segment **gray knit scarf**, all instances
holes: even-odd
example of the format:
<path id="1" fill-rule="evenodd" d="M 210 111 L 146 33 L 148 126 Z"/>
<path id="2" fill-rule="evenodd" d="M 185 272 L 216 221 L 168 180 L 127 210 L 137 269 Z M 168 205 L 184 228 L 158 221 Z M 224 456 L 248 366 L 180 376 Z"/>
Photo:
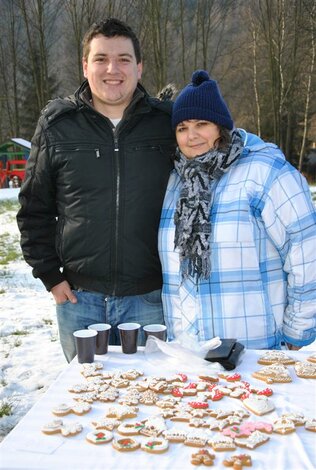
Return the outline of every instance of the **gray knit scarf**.
<path id="1" fill-rule="evenodd" d="M 201 278 L 207 279 L 211 273 L 210 258 L 210 241 L 211 231 L 210 216 L 211 194 L 209 187 L 210 182 L 221 177 L 237 159 L 241 155 L 243 148 L 243 142 L 238 132 L 233 130 L 231 142 L 226 148 L 213 149 L 202 155 L 189 160 L 178 149 L 174 167 L 178 173 L 183 184 L 178 201 L 174 217 L 175 227 L 175 248 L 179 248 L 180 254 L 181 271 L 184 279 L 191 275 L 197 281 Z"/>

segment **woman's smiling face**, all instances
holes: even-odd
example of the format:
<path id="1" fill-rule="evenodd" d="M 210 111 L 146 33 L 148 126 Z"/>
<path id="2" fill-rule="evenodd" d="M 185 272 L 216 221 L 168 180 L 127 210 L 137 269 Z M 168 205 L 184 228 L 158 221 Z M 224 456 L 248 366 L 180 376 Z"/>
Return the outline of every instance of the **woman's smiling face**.
<path id="1" fill-rule="evenodd" d="M 176 128 L 176 137 L 178 145 L 182 153 L 189 159 L 194 158 L 205 153 L 214 147 L 214 143 L 220 136 L 220 131 L 217 125 L 209 121 L 192 119 L 184 121 L 178 124 Z"/>

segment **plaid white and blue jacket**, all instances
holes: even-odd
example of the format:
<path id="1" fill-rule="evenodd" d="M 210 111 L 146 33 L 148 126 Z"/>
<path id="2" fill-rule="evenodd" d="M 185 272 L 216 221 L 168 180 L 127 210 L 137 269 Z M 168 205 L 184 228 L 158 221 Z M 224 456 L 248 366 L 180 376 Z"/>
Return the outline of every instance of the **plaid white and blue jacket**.
<path id="1" fill-rule="evenodd" d="M 298 346 L 307 345 L 315 339 L 316 309 L 316 211 L 312 202 L 309 188 L 303 176 L 288 163 L 276 145 L 264 142 L 257 136 L 241 131 L 245 147 L 241 157 L 219 180 L 211 182 L 212 202 L 210 211 L 211 229 L 211 277 L 197 283 L 191 278 L 183 280 L 180 273 L 179 254 L 174 248 L 174 214 L 181 187 L 180 178 L 174 169 L 171 175 L 164 202 L 159 233 L 159 249 L 163 273 L 163 290 L 162 294 L 165 318 L 169 339 L 174 339 L 183 331 L 192 332 L 198 335 L 199 342 L 216 336 L 237 338 L 249 349 L 280 348 L 282 340 Z"/>

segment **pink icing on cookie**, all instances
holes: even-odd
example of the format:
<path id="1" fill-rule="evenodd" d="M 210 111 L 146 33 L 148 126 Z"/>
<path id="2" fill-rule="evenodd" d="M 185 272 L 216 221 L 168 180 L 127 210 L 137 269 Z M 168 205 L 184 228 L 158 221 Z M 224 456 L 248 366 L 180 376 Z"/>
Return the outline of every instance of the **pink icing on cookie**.
<path id="1" fill-rule="evenodd" d="M 178 373 L 177 375 L 180 379 L 182 382 L 186 382 L 188 379 L 187 375 L 182 373 Z"/>
<path id="2" fill-rule="evenodd" d="M 175 387 L 172 391 L 172 393 L 171 391 L 172 396 L 177 397 L 183 397 L 183 393 L 181 389 L 177 387 Z"/>
<path id="3" fill-rule="evenodd" d="M 238 373 L 234 373 L 236 374 L 232 374 L 228 375 L 225 377 L 227 381 L 236 381 L 241 379 L 241 375 Z"/>
<path id="4" fill-rule="evenodd" d="M 204 402 L 191 402 L 187 403 L 193 408 L 198 409 L 205 408 L 205 409 L 209 407 L 208 403 Z"/>
<path id="5" fill-rule="evenodd" d="M 262 389 L 264 390 L 259 390 L 257 393 L 257 395 L 261 395 L 270 396 L 273 394 L 273 390 L 272 389 L 267 387 L 268 388 Z"/>
<path id="6" fill-rule="evenodd" d="M 189 383 L 188 385 L 183 388 L 186 389 L 195 389 L 197 388 L 197 384 L 195 383 Z"/>

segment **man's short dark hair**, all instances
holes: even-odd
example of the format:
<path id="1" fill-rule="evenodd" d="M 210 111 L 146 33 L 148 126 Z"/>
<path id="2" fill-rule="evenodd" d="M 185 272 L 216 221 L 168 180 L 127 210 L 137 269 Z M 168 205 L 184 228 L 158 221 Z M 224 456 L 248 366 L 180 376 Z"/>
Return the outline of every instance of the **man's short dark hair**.
<path id="1" fill-rule="evenodd" d="M 128 38 L 132 41 L 136 58 L 137 63 L 141 63 L 141 53 L 139 41 L 137 37 L 131 28 L 125 23 L 115 18 L 107 18 L 107 19 L 97 23 L 93 24 L 86 33 L 84 37 L 82 42 L 83 50 L 83 56 L 86 61 L 90 51 L 90 44 L 93 38 L 98 35 L 102 35 L 109 38 L 115 37 L 119 36 Z"/>

